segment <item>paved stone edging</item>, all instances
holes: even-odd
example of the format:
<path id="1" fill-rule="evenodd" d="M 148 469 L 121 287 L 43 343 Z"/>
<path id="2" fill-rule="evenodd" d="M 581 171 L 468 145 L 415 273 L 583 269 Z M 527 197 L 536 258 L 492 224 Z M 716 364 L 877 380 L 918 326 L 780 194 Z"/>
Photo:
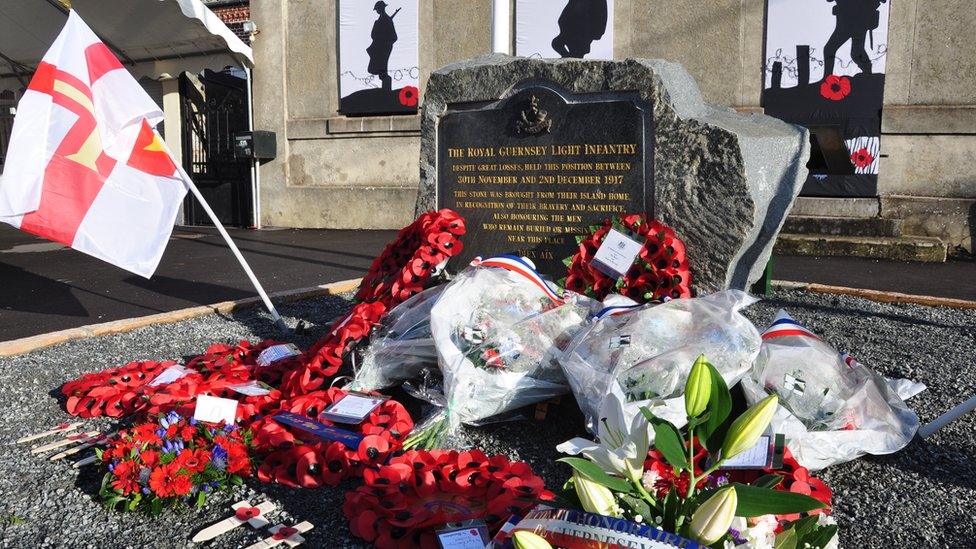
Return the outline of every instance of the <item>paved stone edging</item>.
<path id="1" fill-rule="evenodd" d="M 237 310 L 264 305 L 258 296 L 234 301 L 226 301 L 156 314 L 89 325 L 12 340 L 0 343 L 0 357 L 14 356 L 73 340 L 127 332 L 152 325 L 174 323 L 210 314 L 220 313 L 224 314 Z M 333 295 L 355 290 L 363 279 L 357 278 L 316 286 L 277 292 L 268 295 L 272 301 L 282 302 L 295 301 L 326 295 Z"/>
<path id="2" fill-rule="evenodd" d="M 921 295 L 917 295 L 866 289 L 810 283 L 775 280 L 771 283 L 776 287 L 786 289 L 798 289 L 816 293 L 834 294 L 860 297 L 874 301 L 888 303 L 908 303 L 929 306 L 937 306 L 964 309 L 976 309 L 976 301 Z"/>

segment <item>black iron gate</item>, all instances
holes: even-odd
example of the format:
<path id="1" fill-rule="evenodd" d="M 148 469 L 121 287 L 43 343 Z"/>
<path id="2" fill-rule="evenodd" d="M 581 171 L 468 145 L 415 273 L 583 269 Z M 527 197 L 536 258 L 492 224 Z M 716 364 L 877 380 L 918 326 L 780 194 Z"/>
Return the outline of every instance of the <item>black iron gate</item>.
<path id="1" fill-rule="evenodd" d="M 0 92 L 0 173 L 2 173 L 4 166 L 7 153 L 14 120 L 14 110 L 16 102 L 11 91 Z"/>
<path id="2" fill-rule="evenodd" d="M 182 155 L 184 167 L 222 223 L 240 227 L 253 227 L 251 161 L 234 159 L 233 137 L 236 132 L 249 130 L 246 97 L 246 80 L 228 73 L 206 70 L 198 77 L 182 76 L 180 83 L 182 126 Z M 186 225 L 213 225 L 195 198 L 188 195 L 184 208 Z"/>

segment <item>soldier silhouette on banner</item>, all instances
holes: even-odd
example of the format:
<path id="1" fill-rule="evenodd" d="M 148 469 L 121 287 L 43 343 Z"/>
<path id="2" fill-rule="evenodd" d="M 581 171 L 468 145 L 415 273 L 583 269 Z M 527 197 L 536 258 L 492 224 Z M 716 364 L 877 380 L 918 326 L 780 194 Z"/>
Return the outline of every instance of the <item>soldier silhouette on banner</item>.
<path id="1" fill-rule="evenodd" d="M 592 42 L 601 39 L 605 32 L 608 20 L 608 13 L 607 0 L 569 0 L 558 20 L 560 32 L 552 41 L 552 48 L 562 57 L 582 58 L 591 51 Z"/>
<path id="2" fill-rule="evenodd" d="M 393 19 L 401 9 L 397 9 L 392 16 L 386 13 L 387 4 L 382 0 L 375 2 L 374 10 L 379 15 L 372 28 L 371 35 L 372 42 L 366 51 L 370 58 L 367 69 L 367 73 L 379 76 L 382 83 L 382 89 L 388 92 L 392 91 L 392 80 L 388 71 L 388 65 L 394 44 L 398 38 Z"/>
<path id="3" fill-rule="evenodd" d="M 879 7 L 888 0 L 826 0 L 830 2 L 837 2 L 831 11 L 836 17 L 836 27 L 824 46 L 824 78 L 832 74 L 838 48 L 849 40 L 851 41 L 851 57 L 854 62 L 864 74 L 872 74 L 872 63 L 869 55 L 865 47 L 866 36 L 871 32 L 871 40 L 870 49 L 873 49 L 873 30 L 879 27 L 880 22 Z"/>

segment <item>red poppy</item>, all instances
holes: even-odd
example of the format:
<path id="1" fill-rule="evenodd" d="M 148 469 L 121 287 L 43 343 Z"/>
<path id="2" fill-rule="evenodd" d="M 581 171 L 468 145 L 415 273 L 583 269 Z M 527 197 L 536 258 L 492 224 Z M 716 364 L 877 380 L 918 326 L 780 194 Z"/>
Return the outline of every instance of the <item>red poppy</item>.
<path id="1" fill-rule="evenodd" d="M 828 75 L 821 84 L 820 89 L 820 94 L 825 98 L 834 101 L 839 101 L 844 99 L 851 93 L 852 89 L 851 80 L 846 76 Z"/>
<path id="2" fill-rule="evenodd" d="M 404 86 L 399 93 L 399 101 L 401 105 L 408 107 L 414 107 L 418 105 L 419 92 L 416 86 Z"/>
<path id="3" fill-rule="evenodd" d="M 247 506 L 243 506 L 239 507 L 235 510 L 235 517 L 239 520 L 243 521 L 247 521 L 253 518 L 261 516 L 261 510 L 257 507 Z"/>
<path id="4" fill-rule="evenodd" d="M 279 527 L 275 532 L 272 537 L 275 540 L 281 541 L 286 539 L 298 533 L 298 529 L 291 527 Z"/>
<path id="5" fill-rule="evenodd" d="M 873 163 L 874 159 L 873 155 L 865 148 L 862 147 L 851 154 L 851 161 L 856 168 L 863 169 L 869 167 Z"/>

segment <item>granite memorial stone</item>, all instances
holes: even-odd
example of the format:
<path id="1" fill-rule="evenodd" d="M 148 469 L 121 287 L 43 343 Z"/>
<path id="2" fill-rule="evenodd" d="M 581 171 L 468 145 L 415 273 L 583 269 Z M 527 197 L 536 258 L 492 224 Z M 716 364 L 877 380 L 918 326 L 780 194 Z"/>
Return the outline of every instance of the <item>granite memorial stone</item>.
<path id="1" fill-rule="evenodd" d="M 806 130 L 764 115 L 748 115 L 704 103 L 693 79 L 679 64 L 655 60 L 598 61 L 569 59 L 541 60 L 493 54 L 446 66 L 432 74 L 427 84 L 421 118 L 421 182 L 417 204 L 417 213 L 438 207 L 454 207 L 468 219 L 465 257 L 508 252 L 533 254 L 542 271 L 556 280 L 565 274 L 557 263 L 572 252 L 575 234 L 584 227 L 610 215 L 643 211 L 674 228 L 686 244 L 697 292 L 704 293 L 731 287 L 744 289 L 761 276 L 776 237 L 806 177 L 809 146 Z"/>

